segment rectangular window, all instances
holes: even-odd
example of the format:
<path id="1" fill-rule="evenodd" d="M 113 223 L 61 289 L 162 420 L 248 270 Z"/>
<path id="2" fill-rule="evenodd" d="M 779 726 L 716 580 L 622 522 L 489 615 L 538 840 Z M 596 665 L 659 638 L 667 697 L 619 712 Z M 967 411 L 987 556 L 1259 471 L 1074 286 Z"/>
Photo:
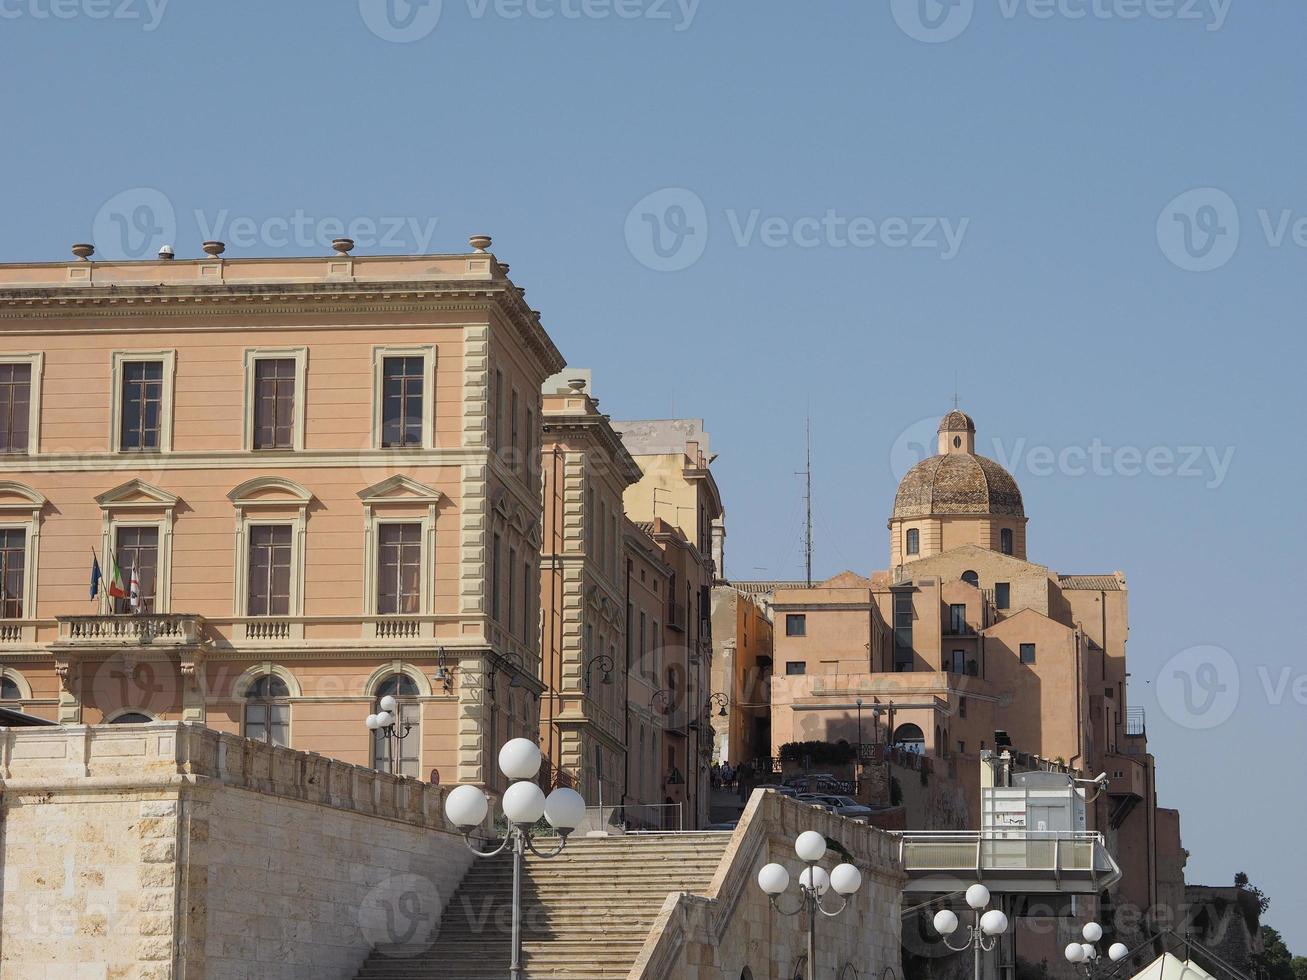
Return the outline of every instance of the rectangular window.
<path id="1" fill-rule="evenodd" d="M 959 697 L 959 717 L 965 719 L 967 716 L 967 702 L 965 697 Z"/>
<path id="2" fill-rule="evenodd" d="M 515 471 L 520 468 L 521 458 L 519 454 L 519 398 L 517 390 L 513 389 L 511 393 L 510 424 L 510 436 L 511 456 L 510 465 Z"/>
<path id="3" fill-rule="evenodd" d="M 378 527 L 378 580 L 377 613 L 381 615 L 412 615 L 420 612 L 421 551 L 422 527 L 421 523 L 387 523 Z"/>
<path id="4" fill-rule="evenodd" d="M 0 529 L 0 606 L 0 619 L 22 619 L 25 582 L 26 531 L 19 528 Z"/>
<path id="5" fill-rule="evenodd" d="M 526 562 L 523 566 L 523 577 L 522 582 L 523 604 L 522 641 L 529 644 L 533 627 L 532 618 L 533 574 L 531 562 Z"/>
<path id="6" fill-rule="evenodd" d="M 514 571 L 517 561 L 517 550 L 511 546 L 508 551 L 508 584 L 507 603 L 508 609 L 507 628 L 510 635 L 516 635 L 517 610 L 516 605 L 516 578 Z"/>
<path id="7" fill-rule="evenodd" d="M 1024 643 L 1020 645 L 1020 662 L 1023 664 L 1036 664 L 1036 644 L 1030 643 Z"/>
<path id="8" fill-rule="evenodd" d="M 294 448 L 296 371 L 297 365 L 295 358 L 267 358 L 256 360 L 254 368 L 254 413 L 253 446 L 254 450 L 284 450 Z"/>
<path id="9" fill-rule="evenodd" d="M 533 408 L 527 407 L 525 415 L 525 456 L 526 469 L 529 474 L 535 465 L 536 416 Z"/>
<path id="10" fill-rule="evenodd" d="M 245 706 L 244 736 L 252 740 L 268 742 L 272 745 L 289 747 L 289 713 L 290 709 L 289 704 L 251 701 Z"/>
<path id="11" fill-rule="evenodd" d="M 384 358 L 382 375 L 382 448 L 413 448 L 423 446 L 424 358 L 420 356 L 392 356 Z"/>
<path id="12" fill-rule="evenodd" d="M 161 432 L 163 424 L 163 382 L 164 364 L 159 361 L 125 361 L 122 367 L 121 419 L 119 448 L 124 451 L 159 451 L 161 447 Z"/>
<path id="13" fill-rule="evenodd" d="M 500 572 L 501 536 L 496 533 L 493 537 L 490 571 L 491 617 L 497 622 L 500 618 Z"/>
<path id="14" fill-rule="evenodd" d="M 32 366 L 28 363 L 0 364 L 0 453 L 27 453 L 29 446 L 31 411 L 31 390 Z"/>
<path id="15" fill-rule="evenodd" d="M 802 614 L 787 614 L 786 619 L 786 635 L 792 637 L 802 637 L 806 636 L 806 615 Z"/>
<path id="16" fill-rule="evenodd" d="M 950 617 L 949 620 L 949 633 L 953 635 L 964 635 L 967 633 L 966 610 L 966 604 L 951 604 L 949 608 Z"/>
<path id="17" fill-rule="evenodd" d="M 498 452 L 502 447 L 502 421 L 504 413 L 504 386 L 502 370 L 496 370 L 494 376 L 495 382 L 492 396 L 493 410 L 493 429 L 494 449 Z"/>
<path id="18" fill-rule="evenodd" d="M 914 641 L 913 634 L 914 608 L 911 592 L 895 592 L 893 600 L 893 671 L 898 672 L 912 672 L 915 665 Z"/>
<path id="19" fill-rule="evenodd" d="M 952 650 L 948 668 L 952 673 L 965 674 L 966 658 L 965 650 Z"/>
<path id="20" fill-rule="evenodd" d="M 995 605 L 998 610 L 1006 610 L 1010 608 L 1010 583 L 1003 582 L 995 583 Z"/>
<path id="21" fill-rule="evenodd" d="M 134 578 L 139 584 L 140 612 L 155 612 L 158 562 L 159 528 L 152 527 L 118 527 L 116 534 L 116 558 L 122 574 L 127 596 L 115 600 L 115 613 L 122 614 L 137 612 L 131 605 L 131 584 Z"/>
<path id="22" fill-rule="evenodd" d="M 247 616 L 284 616 L 290 614 L 290 592 L 292 541 L 293 528 L 288 525 L 256 525 L 249 529 Z"/>
<path id="23" fill-rule="evenodd" d="M 806 675 L 806 662 L 786 662 L 786 676 L 799 676 Z"/>

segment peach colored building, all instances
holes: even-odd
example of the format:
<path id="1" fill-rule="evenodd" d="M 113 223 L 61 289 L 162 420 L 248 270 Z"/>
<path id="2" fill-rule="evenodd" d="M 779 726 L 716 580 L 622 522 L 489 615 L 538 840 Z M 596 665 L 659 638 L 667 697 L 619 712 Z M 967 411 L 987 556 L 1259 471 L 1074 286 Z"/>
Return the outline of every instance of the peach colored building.
<path id="1" fill-rule="evenodd" d="M 628 731 L 626 708 L 629 671 L 629 576 L 623 494 L 642 474 L 590 391 L 589 372 L 573 372 L 548 379 L 543 394 L 544 429 L 541 462 L 544 492 L 544 540 L 541 585 L 543 643 L 542 678 L 546 691 L 541 707 L 542 748 L 563 781 L 577 787 L 592 805 L 616 805 L 626 802 Z"/>
<path id="2" fill-rule="evenodd" d="M 938 453 L 916 465 L 901 481 L 889 520 L 890 568 L 862 576 L 849 571 L 809 587 L 778 588 L 773 594 L 775 668 L 771 686 L 773 753 L 789 742 L 814 740 L 897 745 L 936 759 L 936 772 L 954 772 L 968 784 L 969 826 L 979 827 L 978 794 L 971 791 L 979 751 L 995 748 L 996 732 L 1005 732 L 1016 750 L 1061 763 L 1091 777 L 1108 772 L 1108 788 L 1091 807 L 1090 829 L 1102 831 L 1125 871 L 1116 898 L 1151 910 L 1175 893 L 1176 863 L 1179 822 L 1158 809 L 1142 711 L 1128 707 L 1126 686 L 1127 592 L 1124 574 L 1066 575 L 1030 560 L 1023 500 L 1015 480 L 999 464 L 975 453 L 975 425 L 966 414 L 953 410 L 941 420 Z"/>
<path id="3" fill-rule="evenodd" d="M 469 254 L 354 258 L 345 243 L 332 258 L 225 260 L 214 252 L 198 261 L 73 262 L 0 266 L 0 577 L 4 584 L 0 643 L 4 704 L 70 724 L 178 718 L 363 764 L 392 764 L 363 725 L 382 694 L 395 694 L 412 735 L 401 744 L 398 766 L 405 774 L 495 785 L 494 751 L 507 737 L 538 731 L 540 492 L 538 473 L 542 383 L 564 360 L 482 237 Z M 108 577 L 113 563 L 139 583 L 139 601 L 88 596 L 93 554 Z"/>
<path id="4" fill-rule="evenodd" d="M 671 569 L 662 622 L 663 635 L 655 640 L 660 648 L 653 703 L 665 723 L 662 735 L 665 761 L 663 802 L 679 802 L 683 792 L 688 827 L 702 826 L 708 820 L 709 778 L 713 744 L 711 714 L 714 691 L 711 686 L 712 652 L 711 590 L 724 560 L 724 507 L 710 465 L 709 438 L 700 419 L 613 422 L 626 447 L 642 471 L 641 479 L 624 492 L 625 510 L 660 549 L 662 562 Z"/>
<path id="5" fill-rule="evenodd" d="M 720 584 L 712 589 L 712 630 L 714 649 L 711 677 L 712 690 L 727 695 L 725 704 L 714 705 L 711 716 L 714 733 L 714 761 L 737 766 L 771 754 L 770 689 L 773 650 L 772 623 L 760 602 L 729 584 Z"/>

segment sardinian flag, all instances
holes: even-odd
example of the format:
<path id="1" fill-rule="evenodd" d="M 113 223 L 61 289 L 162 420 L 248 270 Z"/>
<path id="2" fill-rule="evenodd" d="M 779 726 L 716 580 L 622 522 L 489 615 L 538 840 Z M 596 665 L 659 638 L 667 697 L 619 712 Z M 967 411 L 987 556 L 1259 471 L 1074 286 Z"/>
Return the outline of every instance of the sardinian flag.
<path id="1" fill-rule="evenodd" d="M 128 593 L 129 597 L 130 609 L 132 613 L 139 613 L 141 610 L 141 589 L 139 577 L 134 563 L 129 578 Z"/>

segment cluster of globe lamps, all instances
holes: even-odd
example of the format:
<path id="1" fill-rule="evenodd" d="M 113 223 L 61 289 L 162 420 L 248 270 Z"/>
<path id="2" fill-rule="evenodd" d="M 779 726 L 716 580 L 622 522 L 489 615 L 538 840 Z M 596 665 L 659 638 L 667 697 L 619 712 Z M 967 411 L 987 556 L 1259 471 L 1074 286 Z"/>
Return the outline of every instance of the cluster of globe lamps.
<path id="1" fill-rule="evenodd" d="M 1070 964 L 1083 966 L 1087 971 L 1092 971 L 1095 962 L 1100 957 L 1096 944 L 1103 938 L 1103 930 L 1100 924 L 1091 921 L 1083 927 L 1082 934 L 1084 941 L 1080 943 L 1074 942 L 1067 945 L 1064 952 L 1065 958 Z M 1115 963 L 1129 956 L 1129 949 L 1125 944 L 1118 942 L 1111 945 L 1108 950 L 1108 958 Z"/>
<path id="2" fill-rule="evenodd" d="M 499 754 L 499 769 L 512 782 L 502 796 L 501 803 L 504 814 L 513 828 L 527 832 L 544 817 L 564 841 L 584 820 L 587 807 L 582 796 L 573 789 L 562 787 L 554 789 L 547 797 L 536 781 L 542 759 L 539 747 L 529 739 L 519 738 L 505 743 Z M 461 785 L 451 791 L 444 802 L 447 819 L 466 836 L 470 836 L 486 819 L 489 813 L 489 799 L 479 787 L 472 785 Z"/>

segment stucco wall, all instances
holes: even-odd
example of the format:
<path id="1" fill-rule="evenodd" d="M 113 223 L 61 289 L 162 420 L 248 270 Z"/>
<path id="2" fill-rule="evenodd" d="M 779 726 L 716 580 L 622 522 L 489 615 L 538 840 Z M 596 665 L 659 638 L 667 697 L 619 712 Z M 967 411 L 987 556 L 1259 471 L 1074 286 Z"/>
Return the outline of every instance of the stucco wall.
<path id="1" fill-rule="evenodd" d="M 787 865 L 792 877 L 790 891 L 779 899 L 786 911 L 798 906 L 797 878 L 803 867 L 794 854 L 794 839 L 803 831 L 816 830 L 847 851 L 864 876 L 862 886 L 841 915 L 818 922 L 818 976 L 879 977 L 887 965 L 899 973 L 901 896 L 904 879 L 894 839 L 883 831 L 795 803 L 771 791 L 754 792 L 721 865 L 705 896 L 670 895 L 631 976 L 640 980 L 735 980 L 747 967 L 754 977 L 790 977 L 805 951 L 806 927 L 803 916 L 784 916 L 775 910 L 756 884 L 757 873 L 766 863 L 777 862 Z M 846 859 L 832 847 L 821 864 L 828 870 Z M 832 893 L 826 900 L 833 909 L 839 902 Z M 854 972 L 836 973 L 850 966 Z"/>
<path id="2" fill-rule="evenodd" d="M 0 736 L 3 753 L 3 903 L 0 907 L 0 977 L 71 977 L 210 980 L 229 978 L 348 980 L 374 945 L 423 940 L 472 859 L 460 839 L 444 831 L 442 790 L 317 756 L 268 746 L 185 724 L 5 731 Z"/>

